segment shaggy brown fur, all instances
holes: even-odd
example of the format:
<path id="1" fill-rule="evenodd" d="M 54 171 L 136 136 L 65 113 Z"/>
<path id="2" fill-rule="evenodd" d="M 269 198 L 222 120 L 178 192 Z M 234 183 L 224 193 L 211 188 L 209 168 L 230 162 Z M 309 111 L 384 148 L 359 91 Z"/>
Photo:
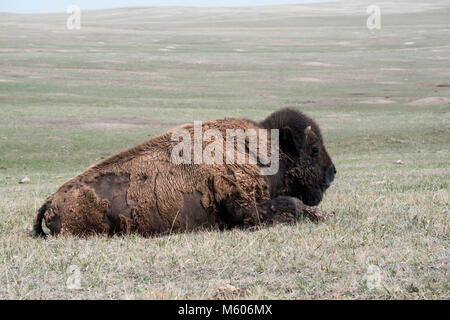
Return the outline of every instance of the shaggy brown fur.
<path id="1" fill-rule="evenodd" d="M 282 193 L 291 196 L 299 196 L 289 183 L 297 183 L 298 177 L 304 178 L 309 175 L 292 163 L 292 154 L 281 152 L 282 173 L 272 177 L 262 176 L 259 165 L 243 164 L 186 164 L 176 165 L 171 162 L 171 150 L 179 142 L 171 140 L 172 132 L 180 128 L 187 129 L 193 137 L 193 125 L 185 125 L 155 137 L 142 144 L 108 158 L 92 166 L 79 175 L 68 181 L 46 199 L 38 214 L 34 227 L 36 235 L 45 236 L 41 225 L 43 218 L 52 234 L 88 235 L 102 233 L 112 234 L 137 232 L 146 236 L 212 226 L 229 227 L 239 225 L 244 226 L 297 220 L 301 214 L 303 204 L 297 199 L 289 197 L 277 197 Z M 268 126 L 243 119 L 222 119 L 203 122 L 203 130 L 210 128 L 218 129 L 225 138 L 225 129 L 256 129 Z M 284 180 L 289 182 L 283 184 L 282 192 L 272 190 Z M 289 213 L 286 219 L 276 215 L 281 211 Z M 321 142 L 320 131 L 315 131 Z M 297 177 L 297 181 L 291 181 L 293 177 Z M 286 177 L 280 177 L 291 171 Z"/>

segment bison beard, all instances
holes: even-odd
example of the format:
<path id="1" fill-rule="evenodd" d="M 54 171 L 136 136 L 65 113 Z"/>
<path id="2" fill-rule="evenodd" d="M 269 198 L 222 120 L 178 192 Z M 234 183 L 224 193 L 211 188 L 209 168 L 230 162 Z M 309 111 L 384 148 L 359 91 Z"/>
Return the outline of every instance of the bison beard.
<path id="1" fill-rule="evenodd" d="M 280 129 L 280 171 L 272 176 L 262 176 L 260 165 L 247 164 L 172 164 L 170 152 L 177 142 L 170 140 L 173 130 L 153 138 L 142 144 L 108 158 L 93 166 L 64 184 L 54 193 L 48 197 L 38 213 L 34 226 L 34 233 L 39 236 L 45 236 L 42 227 L 42 219 L 53 234 L 87 235 L 105 233 L 110 235 L 136 232 L 146 236 L 217 226 L 221 228 L 229 228 L 237 226 L 248 227 L 295 221 L 311 214 L 311 209 L 302 203 L 317 204 L 317 196 L 313 202 L 307 195 L 319 191 L 321 200 L 324 189 L 324 181 L 329 184 L 334 176 L 335 169 L 323 146 L 319 129 L 315 122 L 297 111 L 286 109 L 274 113 L 261 123 L 243 119 L 223 119 L 203 122 L 203 130 L 214 128 L 225 134 L 225 129 Z M 308 150 L 313 145 L 321 146 L 322 157 L 312 157 Z M 184 125 L 182 129 L 188 129 L 192 136 L 193 125 Z M 313 134 L 308 131 L 312 127 Z"/>

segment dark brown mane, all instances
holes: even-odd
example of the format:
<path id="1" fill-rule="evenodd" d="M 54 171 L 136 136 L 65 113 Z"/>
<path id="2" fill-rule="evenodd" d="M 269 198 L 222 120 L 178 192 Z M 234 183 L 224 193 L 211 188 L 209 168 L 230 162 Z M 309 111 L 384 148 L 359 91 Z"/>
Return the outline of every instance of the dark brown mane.
<path id="1" fill-rule="evenodd" d="M 297 110 L 289 108 L 284 108 L 273 113 L 260 123 L 260 126 L 267 129 L 281 129 L 284 127 L 289 127 L 293 129 L 298 130 L 298 132 L 302 132 L 307 128 L 305 127 L 311 126 L 315 134 L 322 140 L 321 132 L 319 127 L 315 121 Z"/>

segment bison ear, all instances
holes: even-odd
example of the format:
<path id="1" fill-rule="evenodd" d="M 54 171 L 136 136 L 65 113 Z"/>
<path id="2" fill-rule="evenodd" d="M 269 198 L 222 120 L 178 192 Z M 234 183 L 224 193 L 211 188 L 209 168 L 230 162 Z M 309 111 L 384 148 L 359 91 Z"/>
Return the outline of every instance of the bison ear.
<path id="1" fill-rule="evenodd" d="M 280 129 L 280 147 L 282 151 L 292 157 L 298 157 L 299 155 L 299 148 L 298 143 L 295 138 L 295 134 L 294 133 L 290 127 L 287 126 Z"/>

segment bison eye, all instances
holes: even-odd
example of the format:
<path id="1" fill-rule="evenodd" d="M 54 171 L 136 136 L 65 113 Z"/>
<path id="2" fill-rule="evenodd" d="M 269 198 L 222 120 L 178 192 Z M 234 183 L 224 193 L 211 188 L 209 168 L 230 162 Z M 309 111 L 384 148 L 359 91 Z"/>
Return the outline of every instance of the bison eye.
<path id="1" fill-rule="evenodd" d="M 317 156 L 319 152 L 319 148 L 317 147 L 312 147 L 311 151 L 312 155 L 313 156 Z"/>

